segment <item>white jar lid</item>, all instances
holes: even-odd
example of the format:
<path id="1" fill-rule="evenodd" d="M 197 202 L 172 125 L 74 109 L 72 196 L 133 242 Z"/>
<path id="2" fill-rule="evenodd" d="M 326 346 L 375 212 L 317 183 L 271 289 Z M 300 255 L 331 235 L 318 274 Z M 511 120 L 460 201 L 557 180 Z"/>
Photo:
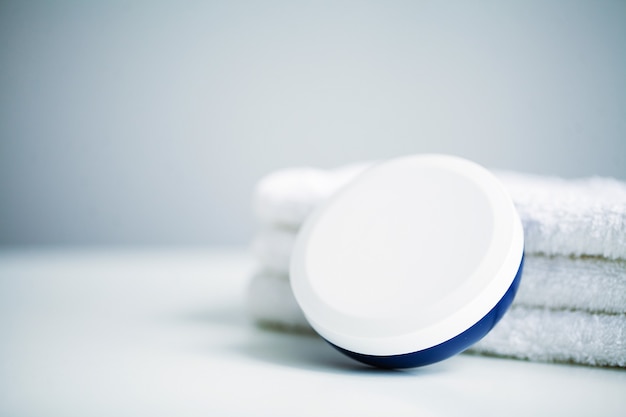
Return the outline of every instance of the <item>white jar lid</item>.
<path id="1" fill-rule="evenodd" d="M 340 191 L 308 218 L 298 236 L 290 267 L 291 283 L 296 299 L 313 328 L 332 344 L 359 354 L 384 356 L 407 354 L 436 346 L 458 336 L 486 316 L 501 300 L 517 275 L 523 257 L 523 229 L 518 215 L 506 190 L 490 172 L 475 163 L 456 157 L 441 155 L 417 155 L 390 160 L 372 167 Z"/>

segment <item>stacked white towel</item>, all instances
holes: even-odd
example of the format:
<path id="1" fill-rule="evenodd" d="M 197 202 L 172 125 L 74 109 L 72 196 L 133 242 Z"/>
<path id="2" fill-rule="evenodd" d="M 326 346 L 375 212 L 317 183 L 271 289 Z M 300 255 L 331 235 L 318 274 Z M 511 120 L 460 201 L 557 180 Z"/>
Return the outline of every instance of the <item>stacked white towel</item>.
<path id="1" fill-rule="evenodd" d="M 626 367 L 626 183 L 608 178 L 592 178 L 573 180 L 495 171 L 511 195 L 524 224 L 526 257 L 523 277 L 518 294 L 510 310 L 496 327 L 482 340 L 471 348 L 469 352 L 539 361 L 565 362 L 601 366 Z M 297 331 L 312 331 L 293 297 L 289 283 L 289 259 L 298 229 L 313 209 L 372 164 L 364 163 L 333 170 L 306 168 L 285 169 L 268 175 L 258 183 L 254 197 L 254 209 L 259 228 L 252 246 L 260 267 L 250 282 L 247 305 L 254 320 L 263 325 Z"/>

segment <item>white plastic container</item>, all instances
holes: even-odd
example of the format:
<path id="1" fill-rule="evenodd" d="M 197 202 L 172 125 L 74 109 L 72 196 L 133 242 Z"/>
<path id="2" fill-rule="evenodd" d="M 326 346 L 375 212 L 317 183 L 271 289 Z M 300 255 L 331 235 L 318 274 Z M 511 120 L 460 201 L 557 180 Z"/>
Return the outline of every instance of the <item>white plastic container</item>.
<path id="1" fill-rule="evenodd" d="M 422 366 L 445 359 L 466 349 L 489 332 L 511 304 L 521 277 L 524 245 L 521 221 L 506 190 L 490 172 L 475 163 L 456 157 L 441 155 L 417 155 L 387 161 L 370 168 L 338 193 L 309 217 L 300 231 L 292 257 L 290 276 L 295 297 L 313 328 L 332 345 L 342 352 L 362 362 L 381 367 L 396 368 Z"/>

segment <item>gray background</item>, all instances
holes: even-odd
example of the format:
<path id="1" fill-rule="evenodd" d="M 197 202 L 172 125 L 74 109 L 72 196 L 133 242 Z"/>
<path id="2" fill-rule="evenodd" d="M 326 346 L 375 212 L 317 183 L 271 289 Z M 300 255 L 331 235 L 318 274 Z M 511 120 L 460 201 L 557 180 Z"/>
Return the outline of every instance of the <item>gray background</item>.
<path id="1" fill-rule="evenodd" d="M 297 165 L 331 167 L 350 162 L 422 152 L 446 152 L 470 158 L 489 167 L 571 177 L 601 175 L 626 179 L 626 1 L 555 1 L 363 2 L 119 1 L 3 1 L 0 5 L 0 245 L 159 245 L 246 244 L 254 230 L 249 197 L 258 178 L 274 169 Z"/>

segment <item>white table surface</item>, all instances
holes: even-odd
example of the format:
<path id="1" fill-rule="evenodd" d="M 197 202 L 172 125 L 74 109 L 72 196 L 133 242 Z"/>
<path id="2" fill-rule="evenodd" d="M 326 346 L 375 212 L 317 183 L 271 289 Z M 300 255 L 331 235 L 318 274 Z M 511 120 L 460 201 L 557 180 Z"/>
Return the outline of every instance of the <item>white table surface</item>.
<path id="1" fill-rule="evenodd" d="M 186 250 L 6 250 L 0 250 L 0 416 L 293 416 L 324 415 L 361 416 L 404 415 L 419 416 L 626 416 L 626 372 L 621 370 L 535 363 L 462 354 L 429 367 L 405 371 L 384 371 L 362 366 L 340 355 L 316 337 L 278 333 L 260 329 L 251 324 L 245 312 L 244 293 L 254 263 L 245 250 L 194 249 Z"/>

